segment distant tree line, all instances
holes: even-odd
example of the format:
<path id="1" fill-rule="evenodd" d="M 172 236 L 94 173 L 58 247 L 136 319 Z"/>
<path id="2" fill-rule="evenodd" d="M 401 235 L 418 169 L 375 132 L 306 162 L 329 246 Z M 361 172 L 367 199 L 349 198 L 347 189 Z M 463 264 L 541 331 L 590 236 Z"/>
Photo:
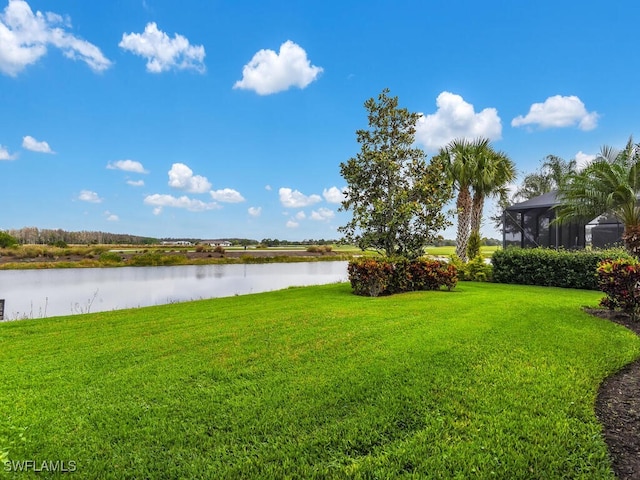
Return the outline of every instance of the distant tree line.
<path id="1" fill-rule="evenodd" d="M 264 238 L 259 243 L 264 246 L 271 247 L 283 246 L 296 245 L 329 245 L 338 243 L 338 240 L 324 239 L 315 240 L 313 239 L 305 239 L 301 241 L 282 240 L 278 239 Z"/>
<path id="2" fill-rule="evenodd" d="M 112 244 L 151 245 L 158 244 L 164 241 L 188 241 L 197 245 L 203 239 L 195 238 L 175 238 L 169 237 L 160 239 L 149 237 L 144 237 L 127 234 L 119 234 L 97 231 L 82 231 L 72 232 L 59 229 L 40 229 L 36 227 L 24 227 L 20 229 L 10 229 L 0 233 L 9 236 L 20 244 L 43 244 L 47 245 L 72 244 L 88 245 L 93 244 Z M 290 246 L 329 245 L 334 245 L 341 242 L 335 239 L 306 239 L 299 241 L 271 238 L 265 238 L 259 241 L 255 239 L 241 238 L 223 238 L 235 246 L 262 245 L 267 247 Z M 441 239 L 434 242 L 434 246 L 455 246 L 455 240 Z M 500 245 L 502 241 L 486 238 L 482 240 L 485 245 Z"/>
<path id="3" fill-rule="evenodd" d="M 24 228 L 6 230 L 6 233 L 16 239 L 19 244 L 41 244 L 54 245 L 63 243 L 68 244 L 129 244 L 142 245 L 159 243 L 158 239 L 127 234 L 119 234 L 97 231 L 82 231 L 72 232 L 59 229 L 40 229 L 36 227 L 22 227 Z"/>
<path id="4" fill-rule="evenodd" d="M 62 229 L 42 229 L 35 227 L 22 227 L 24 228 L 4 230 L 4 233 L 14 239 L 20 244 L 31 244 L 54 245 L 63 243 L 68 244 L 116 244 L 149 245 L 158 244 L 164 241 L 188 241 L 194 244 L 200 243 L 203 239 L 198 238 L 174 237 L 161 238 L 145 237 L 128 234 L 119 234 L 97 231 L 66 231 Z M 222 238 L 235 246 L 244 246 L 260 244 L 271 247 L 290 245 L 328 245 L 337 243 L 337 240 L 318 239 L 320 240 L 308 239 L 300 241 L 285 240 L 266 238 L 259 241 L 255 239 L 243 238 Z"/>

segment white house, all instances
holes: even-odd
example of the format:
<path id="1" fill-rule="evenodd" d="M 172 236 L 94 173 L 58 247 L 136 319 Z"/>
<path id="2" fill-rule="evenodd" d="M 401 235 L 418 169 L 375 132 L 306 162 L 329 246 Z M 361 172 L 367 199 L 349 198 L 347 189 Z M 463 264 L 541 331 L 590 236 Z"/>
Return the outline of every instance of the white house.
<path id="1" fill-rule="evenodd" d="M 226 240 L 217 239 L 215 240 L 203 240 L 199 243 L 204 244 L 206 244 L 214 247 L 218 246 L 225 247 L 229 247 L 233 244 L 230 241 Z"/>
<path id="2" fill-rule="evenodd" d="M 193 244 L 189 241 L 180 240 L 176 240 L 174 241 L 162 241 L 161 244 L 164 245 L 187 246 L 191 246 Z"/>

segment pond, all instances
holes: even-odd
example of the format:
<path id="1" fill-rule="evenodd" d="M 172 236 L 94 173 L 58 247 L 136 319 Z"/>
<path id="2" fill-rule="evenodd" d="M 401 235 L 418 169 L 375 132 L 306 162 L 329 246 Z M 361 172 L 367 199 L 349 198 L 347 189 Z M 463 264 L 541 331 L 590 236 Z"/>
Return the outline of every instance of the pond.
<path id="1" fill-rule="evenodd" d="M 198 265 L 159 267 L 131 267 L 30 270 L 0 270 L 0 299 L 5 299 L 4 320 L 11 320 L 77 314 L 164 304 L 186 301 L 272 291 L 289 287 L 326 284 L 347 281 L 347 261 L 333 262 L 314 262 L 259 264 Z"/>

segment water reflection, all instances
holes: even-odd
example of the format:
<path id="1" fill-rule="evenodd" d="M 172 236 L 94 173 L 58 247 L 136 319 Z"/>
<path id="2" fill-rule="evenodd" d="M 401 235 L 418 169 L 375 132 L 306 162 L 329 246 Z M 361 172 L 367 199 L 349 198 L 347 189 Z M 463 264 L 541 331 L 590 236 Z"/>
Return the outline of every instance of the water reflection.
<path id="1" fill-rule="evenodd" d="M 0 297 L 5 299 L 5 320 L 25 318 L 36 318 L 129 308 L 208 298 L 221 297 L 276 290 L 293 286 L 315 285 L 347 281 L 347 262 L 303 262 L 299 263 L 221 265 L 178 266 L 164 267 L 130 267 L 90 269 L 16 270 L 0 271 Z"/>

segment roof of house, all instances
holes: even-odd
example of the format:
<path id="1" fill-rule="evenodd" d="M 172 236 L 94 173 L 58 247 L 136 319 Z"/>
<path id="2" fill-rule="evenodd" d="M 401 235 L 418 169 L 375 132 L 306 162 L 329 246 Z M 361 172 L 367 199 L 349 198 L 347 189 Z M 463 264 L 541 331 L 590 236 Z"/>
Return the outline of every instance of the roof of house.
<path id="1" fill-rule="evenodd" d="M 549 208 L 554 206 L 558 204 L 557 193 L 557 189 L 552 191 L 544 194 L 522 202 L 509 206 L 506 210 L 512 211 L 527 210 L 541 208 Z"/>

